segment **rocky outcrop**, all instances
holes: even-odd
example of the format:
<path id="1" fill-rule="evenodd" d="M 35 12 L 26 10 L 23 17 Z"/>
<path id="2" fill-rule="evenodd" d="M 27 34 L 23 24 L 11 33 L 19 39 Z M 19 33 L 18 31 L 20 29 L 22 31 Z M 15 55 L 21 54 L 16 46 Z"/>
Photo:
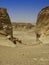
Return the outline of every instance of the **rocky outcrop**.
<path id="1" fill-rule="evenodd" d="M 17 40 L 19 42 L 21 43 L 21 40 L 19 40 L 14 37 L 13 36 L 13 30 L 12 26 L 9 15 L 7 12 L 7 9 L 4 8 L 0 8 L 0 36 L 1 38 L 5 36 L 8 40 L 11 40 L 15 45 Z"/>
<path id="2" fill-rule="evenodd" d="M 4 8 L 0 8 L 0 35 L 2 35 L 6 36 L 9 40 L 17 42 L 14 40 L 17 40 L 13 38 L 13 32 L 12 28 L 13 30 L 12 26 L 9 15 L 8 14 L 6 9 Z"/>
<path id="3" fill-rule="evenodd" d="M 45 36 L 49 35 L 49 6 L 48 6 L 44 8 L 38 13 L 36 25 L 36 35 L 38 41 L 40 37 L 44 35 Z"/>
<path id="4" fill-rule="evenodd" d="M 11 35 L 11 37 L 13 32 L 12 31 L 12 27 L 9 15 L 8 14 L 6 9 L 4 8 L 0 8 L 0 33 L 7 35 Z"/>

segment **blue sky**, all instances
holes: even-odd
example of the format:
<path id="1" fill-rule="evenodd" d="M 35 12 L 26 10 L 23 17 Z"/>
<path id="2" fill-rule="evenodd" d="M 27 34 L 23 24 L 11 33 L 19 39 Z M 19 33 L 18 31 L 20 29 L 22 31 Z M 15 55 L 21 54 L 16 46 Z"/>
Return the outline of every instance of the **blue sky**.
<path id="1" fill-rule="evenodd" d="M 49 0 L 0 0 L 0 7 L 8 8 L 7 9 L 7 10 L 10 16 L 11 21 L 14 22 L 28 22 L 35 23 L 36 21 L 36 20 L 38 13 L 43 7 L 48 6 L 49 6 Z"/>

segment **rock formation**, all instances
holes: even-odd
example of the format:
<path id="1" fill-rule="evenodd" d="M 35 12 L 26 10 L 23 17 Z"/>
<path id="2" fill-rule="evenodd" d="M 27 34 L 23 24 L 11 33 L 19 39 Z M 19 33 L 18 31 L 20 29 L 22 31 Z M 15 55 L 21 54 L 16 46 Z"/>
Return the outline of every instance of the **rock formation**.
<path id="1" fill-rule="evenodd" d="M 16 40 L 17 41 L 21 43 L 21 40 L 19 40 L 14 37 L 13 36 L 13 31 L 12 24 L 10 20 L 10 18 L 8 14 L 6 9 L 4 8 L 0 8 L 0 35 L 4 36 L 3 35 L 5 36 L 15 44 L 16 44 Z"/>
<path id="2" fill-rule="evenodd" d="M 13 33 L 12 26 L 9 15 L 8 14 L 6 9 L 4 8 L 0 8 L 0 34 L 2 35 L 6 35 L 4 36 L 10 37 L 11 40 L 13 40 Z"/>
<path id="3" fill-rule="evenodd" d="M 48 6 L 44 8 L 38 13 L 36 25 L 36 36 L 38 41 L 41 36 L 42 35 L 46 35 L 44 36 L 49 35 L 49 6 Z"/>

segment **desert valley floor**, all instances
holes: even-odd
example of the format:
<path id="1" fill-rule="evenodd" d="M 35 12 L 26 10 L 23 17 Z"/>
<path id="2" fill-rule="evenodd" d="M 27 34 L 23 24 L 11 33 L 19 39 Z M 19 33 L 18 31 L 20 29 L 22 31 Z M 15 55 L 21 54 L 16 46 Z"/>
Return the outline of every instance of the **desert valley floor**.
<path id="1" fill-rule="evenodd" d="M 49 44 L 44 44 L 40 43 L 42 44 L 37 44 L 35 41 L 35 35 L 34 30 L 24 30 L 26 31 L 22 30 L 14 30 L 14 34 L 13 32 L 14 36 L 15 37 L 22 41 L 22 43 L 17 42 L 17 43 L 15 46 L 12 42 L 11 44 L 11 41 L 9 41 L 4 37 L 5 38 L 0 38 L 1 42 L 0 43 L 0 65 L 49 65 Z M 7 42 L 8 42 L 8 43 L 7 44 Z"/>

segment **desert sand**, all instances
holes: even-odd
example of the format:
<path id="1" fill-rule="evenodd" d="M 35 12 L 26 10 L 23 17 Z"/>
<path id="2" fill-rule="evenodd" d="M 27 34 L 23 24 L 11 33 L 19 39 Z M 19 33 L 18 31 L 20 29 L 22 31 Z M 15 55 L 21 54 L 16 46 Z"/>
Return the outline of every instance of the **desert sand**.
<path id="1" fill-rule="evenodd" d="M 44 43 L 38 44 L 36 42 L 36 36 L 34 30 L 34 28 L 30 29 L 25 29 L 27 30 L 22 29 L 24 30 L 18 29 L 14 29 L 13 32 L 14 37 L 15 37 L 22 41 L 22 43 L 17 42 L 15 46 L 10 40 L 9 41 L 6 37 L 2 37 L 1 35 L 0 41 L 1 39 L 0 46 L 0 65 L 49 65 L 49 44 L 42 44 Z"/>

